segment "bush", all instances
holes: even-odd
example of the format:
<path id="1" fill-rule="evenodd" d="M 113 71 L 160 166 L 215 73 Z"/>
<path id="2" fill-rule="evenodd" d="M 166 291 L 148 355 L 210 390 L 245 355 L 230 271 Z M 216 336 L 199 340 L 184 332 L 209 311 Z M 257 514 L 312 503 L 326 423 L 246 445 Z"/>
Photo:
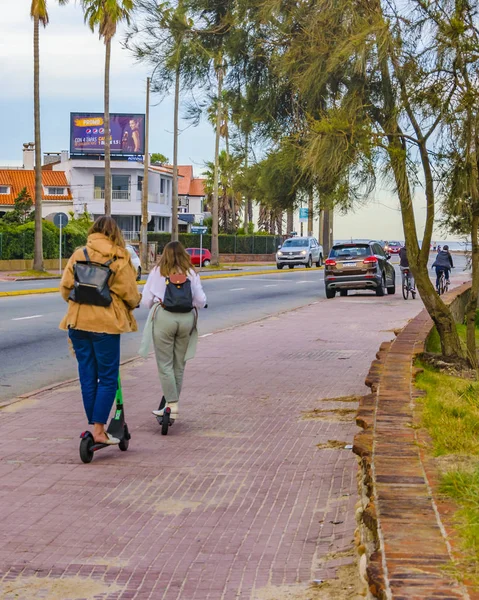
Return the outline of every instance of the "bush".
<path id="1" fill-rule="evenodd" d="M 35 222 L 29 222 L 22 225 L 4 224 L 0 223 L 0 260 L 32 259 L 34 254 L 34 242 Z M 58 255 L 58 229 L 51 223 L 43 220 L 43 252 L 44 258 L 56 258 Z"/>
<path id="2" fill-rule="evenodd" d="M 219 234 L 219 250 L 220 254 L 273 254 L 282 242 L 282 236 L 262 235 L 261 236 L 255 235 L 250 236 L 241 235 Z M 148 241 L 158 243 L 158 252 L 161 253 L 164 247 L 171 239 L 171 233 L 156 233 L 150 232 L 148 235 Z M 179 234 L 179 241 L 187 248 L 191 247 L 196 248 L 200 247 L 200 234 Z M 211 250 L 211 234 L 203 235 L 203 247 L 207 249 Z"/>

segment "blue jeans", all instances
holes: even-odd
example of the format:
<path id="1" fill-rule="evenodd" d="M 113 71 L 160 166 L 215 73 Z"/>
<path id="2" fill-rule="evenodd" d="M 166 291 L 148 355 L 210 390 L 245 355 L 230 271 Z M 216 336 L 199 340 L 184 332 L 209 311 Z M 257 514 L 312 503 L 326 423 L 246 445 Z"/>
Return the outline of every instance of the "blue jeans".
<path id="1" fill-rule="evenodd" d="M 436 289 L 440 288 L 439 287 L 439 283 L 442 271 L 443 272 L 444 272 L 446 281 L 450 279 L 449 278 L 450 269 L 445 267 L 436 266 L 435 268 L 436 272 Z"/>
<path id="2" fill-rule="evenodd" d="M 106 424 L 115 398 L 118 383 L 120 354 L 120 334 L 96 333 L 73 329 L 68 329 L 78 363 L 78 369 L 85 412 L 89 424 L 98 423 Z"/>

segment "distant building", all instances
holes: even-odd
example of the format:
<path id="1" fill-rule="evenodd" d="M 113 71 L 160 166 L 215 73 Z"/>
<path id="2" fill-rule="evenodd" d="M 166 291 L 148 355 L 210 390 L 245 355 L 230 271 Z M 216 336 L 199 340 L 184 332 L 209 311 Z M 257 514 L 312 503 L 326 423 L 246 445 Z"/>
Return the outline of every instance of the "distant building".
<path id="1" fill-rule="evenodd" d="M 204 217 L 204 204 L 206 199 L 205 186 L 205 178 L 195 178 L 193 174 L 193 167 L 190 165 L 180 165 L 178 169 L 179 178 L 178 183 L 178 194 L 179 232 L 188 232 L 192 224 L 202 222 Z"/>
<path id="2" fill-rule="evenodd" d="M 14 202 L 24 187 L 34 202 L 35 196 L 34 144 L 25 144 L 23 152 L 23 167 L 13 168 L 0 168 L 0 217 L 14 208 Z M 73 210 L 73 198 L 68 180 L 63 172 L 42 171 L 42 216 L 44 217 L 56 212 L 68 212 Z"/>

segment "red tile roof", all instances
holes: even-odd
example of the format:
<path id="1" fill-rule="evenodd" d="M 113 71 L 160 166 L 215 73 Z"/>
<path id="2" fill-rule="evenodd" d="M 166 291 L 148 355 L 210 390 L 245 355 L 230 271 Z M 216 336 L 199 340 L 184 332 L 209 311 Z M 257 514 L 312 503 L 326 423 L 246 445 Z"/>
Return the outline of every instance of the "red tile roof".
<path id="1" fill-rule="evenodd" d="M 206 179 L 195 178 L 193 174 L 193 167 L 190 165 L 179 166 L 178 167 L 178 172 L 182 179 L 178 183 L 178 194 L 181 196 L 193 196 L 200 197 L 205 196 L 204 185 Z"/>
<path id="2" fill-rule="evenodd" d="M 9 194 L 0 194 L 0 205 L 14 205 L 14 201 L 24 187 L 26 188 L 33 201 L 35 201 L 35 170 L 13 169 L 0 169 L 0 186 L 7 186 L 11 189 Z M 51 187 L 56 187 L 67 188 L 67 195 L 53 195 L 42 194 L 42 199 L 46 201 L 59 201 L 63 202 L 68 201 L 72 202 L 73 200 L 67 179 L 64 171 L 42 171 L 42 180 L 44 188 Z"/>

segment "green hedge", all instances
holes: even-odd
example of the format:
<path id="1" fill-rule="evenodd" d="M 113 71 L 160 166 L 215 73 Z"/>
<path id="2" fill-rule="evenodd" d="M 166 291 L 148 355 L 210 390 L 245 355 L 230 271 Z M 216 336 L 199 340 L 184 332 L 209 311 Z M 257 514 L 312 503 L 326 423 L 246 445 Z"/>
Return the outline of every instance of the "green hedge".
<path id="1" fill-rule="evenodd" d="M 0 224 L 0 260 L 33 259 L 34 253 L 34 240 L 35 222 L 29 222 L 22 225 L 7 225 Z M 62 256 L 69 257 L 76 248 L 85 244 L 87 237 L 86 231 L 73 222 L 63 228 L 62 237 Z M 46 260 L 59 257 L 59 230 L 54 224 L 44 220 L 42 224 L 43 232 L 43 255 Z"/>
<path id="2" fill-rule="evenodd" d="M 219 234 L 219 252 L 222 254 L 273 254 L 282 242 L 282 236 L 264 235 L 237 235 Z M 154 233 L 150 232 L 147 239 L 152 242 L 157 242 L 158 246 L 158 252 L 161 253 L 164 247 L 171 239 L 171 234 L 167 233 Z M 196 234 L 183 234 L 179 233 L 179 241 L 186 247 L 200 248 L 200 235 Z M 207 249 L 211 249 L 211 235 L 203 235 L 203 247 Z"/>

